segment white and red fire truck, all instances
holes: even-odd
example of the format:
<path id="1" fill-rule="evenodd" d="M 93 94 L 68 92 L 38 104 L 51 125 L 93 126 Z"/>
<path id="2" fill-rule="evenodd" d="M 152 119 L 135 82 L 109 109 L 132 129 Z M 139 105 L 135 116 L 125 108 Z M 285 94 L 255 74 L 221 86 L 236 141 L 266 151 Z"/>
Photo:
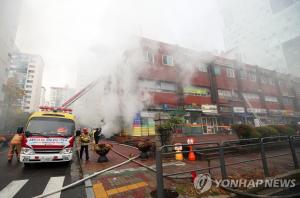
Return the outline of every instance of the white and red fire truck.
<path id="1" fill-rule="evenodd" d="M 72 109 L 62 108 L 40 107 L 41 111 L 36 112 L 32 114 L 29 118 L 26 126 L 24 130 L 25 132 L 24 137 L 22 143 L 22 147 L 20 157 L 20 161 L 27 165 L 30 163 L 51 162 L 70 162 L 72 159 L 72 150 L 74 142 L 75 122 L 75 117 L 72 113 Z"/>

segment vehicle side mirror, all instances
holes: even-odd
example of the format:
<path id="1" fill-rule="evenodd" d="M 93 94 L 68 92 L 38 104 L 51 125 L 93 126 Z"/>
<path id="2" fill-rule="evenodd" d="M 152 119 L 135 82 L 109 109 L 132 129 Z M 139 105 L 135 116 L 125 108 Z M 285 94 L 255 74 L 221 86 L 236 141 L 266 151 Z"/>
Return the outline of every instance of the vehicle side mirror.
<path id="1" fill-rule="evenodd" d="M 24 132 L 24 127 L 18 127 L 17 129 L 17 133 L 19 133 L 19 134 Z"/>
<path id="2" fill-rule="evenodd" d="M 30 136 L 30 131 L 25 131 L 25 136 L 28 137 Z"/>

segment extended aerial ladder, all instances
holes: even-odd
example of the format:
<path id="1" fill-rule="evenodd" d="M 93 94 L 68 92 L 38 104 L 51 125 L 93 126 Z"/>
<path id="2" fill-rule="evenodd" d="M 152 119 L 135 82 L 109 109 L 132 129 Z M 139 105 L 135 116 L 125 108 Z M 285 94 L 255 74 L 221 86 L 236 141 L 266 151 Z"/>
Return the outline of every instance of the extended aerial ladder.
<path id="1" fill-rule="evenodd" d="M 73 104 L 76 101 L 87 93 L 93 88 L 97 85 L 100 80 L 100 78 L 97 79 L 93 81 L 77 93 L 65 102 L 62 105 L 62 107 L 66 108 Z"/>

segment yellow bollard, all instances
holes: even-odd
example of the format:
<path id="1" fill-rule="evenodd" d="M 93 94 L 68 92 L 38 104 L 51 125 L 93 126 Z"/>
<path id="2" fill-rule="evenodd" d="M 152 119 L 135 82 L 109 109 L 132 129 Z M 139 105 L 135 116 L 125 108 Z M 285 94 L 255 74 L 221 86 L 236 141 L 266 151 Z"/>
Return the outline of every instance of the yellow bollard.
<path id="1" fill-rule="evenodd" d="M 176 143 L 173 145 L 177 145 L 173 148 L 176 150 L 175 159 L 181 161 L 183 160 L 183 155 L 181 151 L 182 151 L 182 148 L 181 143 Z"/>
<path id="2" fill-rule="evenodd" d="M 183 154 L 182 153 L 177 151 L 175 156 L 176 160 L 182 161 L 183 159 Z"/>

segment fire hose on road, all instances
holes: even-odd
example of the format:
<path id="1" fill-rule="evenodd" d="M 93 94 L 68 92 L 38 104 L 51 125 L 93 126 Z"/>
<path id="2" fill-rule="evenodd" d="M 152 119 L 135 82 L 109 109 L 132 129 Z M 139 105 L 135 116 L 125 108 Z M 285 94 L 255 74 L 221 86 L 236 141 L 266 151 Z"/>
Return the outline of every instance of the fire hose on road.
<path id="1" fill-rule="evenodd" d="M 90 175 L 89 176 L 75 182 L 63 187 L 63 188 L 56 190 L 53 191 L 48 193 L 39 195 L 33 198 L 41 198 L 49 196 L 59 192 L 75 186 L 81 183 L 82 183 L 87 180 L 92 178 L 105 172 L 121 166 L 130 162 L 133 160 L 138 158 L 140 156 L 136 156 L 134 157 L 129 159 L 119 164 L 113 166 L 101 171 L 93 173 L 94 174 Z"/>
<path id="2" fill-rule="evenodd" d="M 60 189 L 54 190 L 51 192 L 44 194 L 39 195 L 34 197 L 35 198 L 41 198 L 46 197 L 73 187 L 84 182 L 85 181 L 99 175 L 116 168 L 131 162 L 133 162 L 152 171 L 156 173 L 156 170 L 153 168 L 135 160 L 135 159 L 139 158 L 139 155 L 134 157 L 130 158 L 122 154 L 114 149 L 112 149 L 112 151 L 121 156 L 127 159 L 127 160 L 121 163 L 110 167 L 106 169 L 92 174 L 87 177 L 86 177 L 68 185 L 63 187 Z M 191 178 L 189 177 L 184 177 L 166 176 L 173 179 L 180 179 Z"/>

